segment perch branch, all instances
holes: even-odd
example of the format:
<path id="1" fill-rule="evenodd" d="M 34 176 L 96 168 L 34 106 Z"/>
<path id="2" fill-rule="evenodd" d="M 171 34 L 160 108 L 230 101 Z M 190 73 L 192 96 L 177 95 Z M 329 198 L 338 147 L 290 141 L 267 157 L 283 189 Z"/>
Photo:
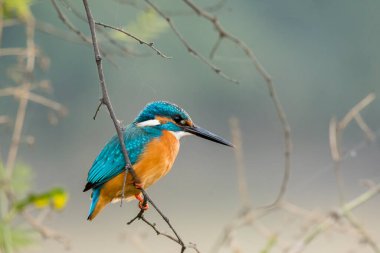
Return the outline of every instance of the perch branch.
<path id="1" fill-rule="evenodd" d="M 102 93 L 101 103 L 107 107 L 117 133 L 122 151 L 126 165 L 125 167 L 126 173 L 129 172 L 132 176 L 135 182 L 138 182 L 138 178 L 131 164 L 126 147 L 124 140 L 122 129 L 113 109 L 110 98 L 108 92 L 102 65 L 102 59 L 99 48 L 96 35 L 95 22 L 93 17 L 87 0 L 83 0 L 83 4 L 86 12 L 88 23 L 90 29 L 96 64 L 97 66 L 99 81 Z M 181 246 L 181 252 L 185 251 L 186 247 L 182 240 L 174 228 L 171 224 L 169 220 L 161 211 L 151 199 L 143 188 L 141 191 L 144 196 L 144 201 L 149 202 L 160 215 L 170 228 L 175 235 L 178 240 L 178 242 Z M 124 180 L 123 189 L 125 186 L 126 180 Z"/>

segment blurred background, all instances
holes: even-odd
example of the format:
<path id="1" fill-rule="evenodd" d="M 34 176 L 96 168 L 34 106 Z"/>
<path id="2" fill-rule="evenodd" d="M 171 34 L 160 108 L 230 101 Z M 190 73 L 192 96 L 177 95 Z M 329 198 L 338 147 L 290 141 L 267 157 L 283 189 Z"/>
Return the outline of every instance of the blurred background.
<path id="1" fill-rule="evenodd" d="M 380 95 L 380 14 L 380 1 L 255 0 L 225 1 L 208 0 L 195 2 L 217 16 L 226 29 L 250 46 L 271 77 L 292 129 L 293 149 L 291 156 L 291 176 L 285 199 L 317 215 L 314 222 L 319 222 L 318 217 L 338 208 L 340 204 L 329 140 L 329 124 L 332 117 L 342 119 L 349 110 L 369 94 Z M 59 103 L 62 107 L 52 109 L 33 102 L 28 103 L 16 164 L 28 165 L 32 175 L 31 186 L 24 195 L 47 192 L 59 186 L 69 198 L 64 209 L 54 211 L 44 219 L 44 224 L 69 238 L 72 252 L 179 252 L 179 246 L 163 237 L 156 236 L 154 231 L 141 222 L 125 225 L 138 211 L 137 202 L 109 205 L 92 223 L 86 220 L 91 194 L 82 192 L 89 168 L 100 150 L 115 131 L 106 109 L 102 107 L 96 120 L 92 119 L 100 98 L 99 82 L 92 47 L 85 43 L 58 18 L 57 12 L 50 1 L 27 1 L 26 10 L 11 9 L 3 0 L 1 49 L 27 47 L 25 31 L 31 15 L 36 21 L 34 41 L 40 55 L 33 71 L 33 83 L 38 84 L 33 92 Z M 236 84 L 222 78 L 189 54 L 165 21 L 142 1 L 97 1 L 90 2 L 94 17 L 97 21 L 123 28 L 154 44 L 160 51 L 173 58 L 165 59 L 156 55 L 152 50 L 113 31 L 103 29 L 99 36 L 102 49 L 108 54 L 103 63 L 110 96 L 118 118 L 127 124 L 133 120 L 146 103 L 155 100 L 167 100 L 182 106 L 196 123 L 228 139 L 232 139 L 229 118 L 238 118 L 242 139 L 242 152 L 250 198 L 254 208 L 271 204 L 278 194 L 284 173 L 284 144 L 283 131 L 265 82 L 242 50 L 228 40 L 223 40 L 212 61 L 226 74 L 240 83 Z M 201 252 L 210 252 L 224 228 L 234 218 L 241 207 L 236 170 L 234 150 L 194 137 L 182 138 L 180 152 L 172 171 L 155 185 L 148 189 L 148 193 L 169 218 L 186 243 L 195 242 Z M 369 181 L 377 184 L 380 180 L 380 153 L 378 137 L 380 133 L 379 98 L 375 100 L 360 113 L 376 138 L 369 142 L 356 122 L 351 122 L 342 135 L 342 153 L 347 154 L 340 165 L 346 200 L 351 200 L 368 190 Z M 313 221 L 278 209 L 262 218 L 259 223 L 235 230 L 232 245 L 224 245 L 219 252 L 283 252 L 310 229 Z M 218 38 L 213 26 L 193 13 L 183 1 L 154 1 L 172 20 L 188 42 L 202 55 L 208 56 Z M 302 252 L 377 252 L 344 219 L 340 228 L 328 230 L 310 243 Z M 21 95 L 0 96 L 0 114 L 6 123 L 0 125 L 1 158 L 5 165 Z M 379 197 L 374 197 L 353 211 L 373 240 L 380 243 Z M 25 58 L 0 52 L 0 89 L 19 87 L 24 81 L 17 79 L 17 66 L 26 62 Z M 84 11 L 81 1 L 57 0 L 56 4 L 71 24 L 85 35 L 89 35 L 88 24 L 80 18 Z M 32 244 L 18 250 L 22 252 L 68 252 L 53 240 L 35 240 Z M 170 231 L 151 209 L 146 216 L 164 231 Z M 127 54 L 110 43 L 109 38 L 128 49 Z M 267 235 L 275 235 L 276 243 L 272 248 Z M 31 201 L 31 213 L 40 212 Z M 14 223 L 21 224 L 23 219 L 15 217 Z"/>

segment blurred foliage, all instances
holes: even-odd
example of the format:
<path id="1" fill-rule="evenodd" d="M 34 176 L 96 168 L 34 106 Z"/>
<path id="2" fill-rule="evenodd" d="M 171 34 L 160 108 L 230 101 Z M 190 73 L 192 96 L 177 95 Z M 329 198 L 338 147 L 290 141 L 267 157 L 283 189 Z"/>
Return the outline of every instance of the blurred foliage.
<path id="1" fill-rule="evenodd" d="M 23 20 L 25 19 L 31 15 L 30 8 L 31 3 L 32 5 L 32 0 L 3 0 L 0 8 L 1 14 L 5 19 L 10 18 L 18 18 Z"/>
<path id="2" fill-rule="evenodd" d="M 0 163 L 0 189 L 4 190 L 6 188 L 11 188 L 14 193 L 17 197 L 23 197 L 30 190 L 32 179 L 32 173 L 30 168 L 26 165 L 21 163 L 17 163 L 14 169 L 12 177 L 10 180 L 7 179 L 5 169 L 2 163 Z"/>
<path id="3" fill-rule="evenodd" d="M 45 208 L 50 206 L 52 209 L 58 211 L 63 209 L 66 205 L 68 200 L 68 195 L 66 191 L 65 193 L 65 190 L 61 188 L 54 188 L 46 192 L 38 194 L 31 194 L 25 198 L 15 204 L 15 207 L 18 212 L 22 211 L 27 207 L 33 205 L 35 208 L 40 209 Z"/>
<path id="4" fill-rule="evenodd" d="M 35 231 L 31 229 L 21 228 L 21 226 L 26 226 L 23 223 L 15 222 L 18 218 L 20 214 L 28 208 L 32 208 L 36 210 L 50 208 L 55 211 L 60 211 L 66 206 L 68 199 L 68 194 L 64 189 L 55 187 L 45 192 L 36 194 L 34 193 L 26 194 L 31 191 L 32 179 L 32 172 L 30 167 L 21 163 L 17 163 L 14 169 L 12 176 L 9 180 L 6 177 L 5 167 L 0 162 L 0 203 L 2 215 L 0 222 L 0 252 L 10 252 L 21 249 L 29 245 L 35 241 Z M 14 203 L 9 211 L 4 209 L 4 204 L 6 192 L 12 192 L 14 201 Z"/>
<path id="5" fill-rule="evenodd" d="M 16 227 L 11 227 L 7 224 L 3 223 L 0 223 L 0 250 L 1 252 L 5 252 L 7 251 L 7 247 L 12 247 L 13 250 L 19 250 L 26 247 L 30 245 L 35 241 L 35 237 L 36 235 L 34 231 L 30 229 L 24 229 Z M 5 239 L 11 242 L 11 244 L 7 246 Z M 9 238 L 8 238 L 3 235 L 7 235 L 8 233 Z"/>
<path id="6" fill-rule="evenodd" d="M 128 32 L 144 41 L 149 42 L 156 38 L 161 34 L 167 30 L 168 26 L 167 22 L 160 16 L 159 16 L 155 10 L 151 8 L 148 8 L 143 11 L 137 14 L 136 21 L 133 22 L 125 27 L 125 30 Z M 112 31 L 111 33 L 112 37 L 118 40 L 123 40 L 127 42 L 131 42 L 136 43 L 133 39 L 117 31 Z"/>

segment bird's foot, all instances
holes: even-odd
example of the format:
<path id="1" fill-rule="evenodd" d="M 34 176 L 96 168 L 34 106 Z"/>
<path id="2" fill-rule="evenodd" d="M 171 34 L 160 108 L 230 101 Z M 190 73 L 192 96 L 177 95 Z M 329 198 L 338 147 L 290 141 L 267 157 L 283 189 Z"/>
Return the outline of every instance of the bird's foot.
<path id="1" fill-rule="evenodd" d="M 144 203 L 143 202 L 139 202 L 139 207 L 140 209 L 145 211 L 149 209 L 149 204 L 147 203 L 145 203 L 145 205 L 143 205 Z"/>
<path id="2" fill-rule="evenodd" d="M 145 211 L 149 209 L 149 205 L 148 203 L 144 203 L 144 198 L 141 193 L 137 194 L 135 196 L 138 201 L 139 201 L 139 204 L 138 205 L 140 209 Z"/>

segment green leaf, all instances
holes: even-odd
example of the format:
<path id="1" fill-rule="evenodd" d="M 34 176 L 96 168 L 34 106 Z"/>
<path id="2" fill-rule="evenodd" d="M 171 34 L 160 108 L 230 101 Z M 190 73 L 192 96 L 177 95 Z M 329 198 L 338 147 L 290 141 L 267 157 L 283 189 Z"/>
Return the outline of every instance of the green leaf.
<path id="1" fill-rule="evenodd" d="M 167 30 L 168 26 L 167 22 L 152 8 L 148 8 L 137 15 L 136 21 L 133 22 L 125 27 L 124 31 L 125 30 L 135 36 L 148 43 L 152 41 L 152 40 L 156 38 L 165 31 Z M 136 41 L 129 37 L 117 31 L 112 31 L 111 33 L 112 37 L 118 40 L 122 40 L 131 43 L 131 42 L 136 43 Z"/>

